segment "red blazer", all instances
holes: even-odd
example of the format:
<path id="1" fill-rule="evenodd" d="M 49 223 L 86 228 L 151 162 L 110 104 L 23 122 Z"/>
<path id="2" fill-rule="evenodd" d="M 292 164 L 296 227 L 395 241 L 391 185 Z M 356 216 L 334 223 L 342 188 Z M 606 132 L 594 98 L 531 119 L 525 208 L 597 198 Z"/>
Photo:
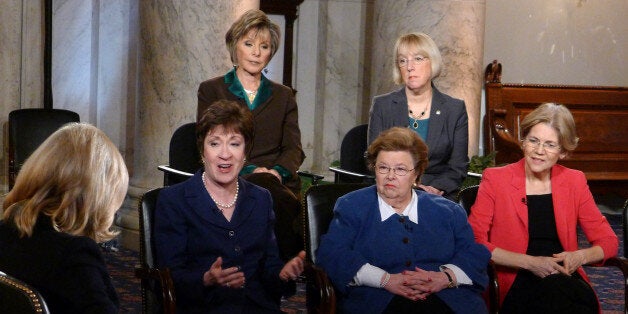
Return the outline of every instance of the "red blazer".
<path id="1" fill-rule="evenodd" d="M 510 251 L 525 254 L 529 242 L 528 227 L 528 213 L 525 201 L 526 194 L 525 183 L 524 158 L 518 162 L 503 167 L 489 168 L 484 170 L 476 201 L 471 210 L 469 221 L 473 229 L 476 241 L 487 246 L 491 252 L 497 247 Z M 580 171 L 571 169 L 556 164 L 551 170 L 552 196 L 558 236 L 565 251 L 574 251 L 578 249 L 577 232 L 576 228 L 579 224 L 591 245 L 598 245 L 604 250 L 604 259 L 615 256 L 618 251 L 618 238 L 598 208 L 588 187 L 585 175 Z M 498 279 L 501 303 L 512 285 L 518 270 L 512 268 L 497 266 Z M 577 270 L 588 283 L 588 278 L 581 267 Z"/>

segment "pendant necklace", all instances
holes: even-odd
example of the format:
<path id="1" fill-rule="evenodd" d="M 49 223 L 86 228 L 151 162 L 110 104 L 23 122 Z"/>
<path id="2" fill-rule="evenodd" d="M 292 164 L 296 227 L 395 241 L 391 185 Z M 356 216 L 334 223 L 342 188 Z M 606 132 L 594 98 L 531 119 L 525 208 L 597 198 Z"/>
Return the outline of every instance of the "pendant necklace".
<path id="1" fill-rule="evenodd" d="M 218 207 L 218 209 L 222 212 L 224 207 L 225 210 L 234 206 L 237 200 L 239 192 L 239 185 L 240 184 L 236 183 L 236 189 L 235 193 L 234 198 L 230 203 L 224 204 L 220 202 L 219 202 L 212 196 L 207 187 L 208 186 L 206 181 L 205 172 L 203 172 L 202 176 L 202 180 L 205 187 L 210 197 Z"/>
<path id="2" fill-rule="evenodd" d="M 250 91 L 246 89 L 244 89 L 245 93 L 247 94 L 247 98 L 248 98 L 250 103 L 254 103 L 253 102 L 256 96 L 257 91 Z"/>
<path id="3" fill-rule="evenodd" d="M 428 103 L 420 114 L 416 118 L 412 110 L 408 110 L 410 116 L 414 121 L 412 125 L 414 129 L 417 129 L 419 125 L 418 124 L 418 120 L 420 120 L 425 114 L 429 105 L 429 103 Z"/>

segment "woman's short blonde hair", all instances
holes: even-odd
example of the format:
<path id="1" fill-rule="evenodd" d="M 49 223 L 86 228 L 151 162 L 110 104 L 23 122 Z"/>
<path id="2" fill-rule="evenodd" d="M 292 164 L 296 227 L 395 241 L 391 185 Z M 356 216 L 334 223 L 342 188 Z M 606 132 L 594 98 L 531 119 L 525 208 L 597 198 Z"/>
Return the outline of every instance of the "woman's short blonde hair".
<path id="1" fill-rule="evenodd" d="M 278 49 L 280 41 L 280 29 L 278 25 L 271 21 L 263 11 L 254 9 L 246 12 L 235 21 L 227 32 L 225 36 L 226 45 L 229 52 L 231 61 L 235 66 L 238 63 L 236 51 L 237 47 L 237 42 L 251 30 L 254 29 L 258 32 L 262 30 L 268 30 L 270 34 L 271 52 L 269 60 L 274 56 Z"/>
<path id="2" fill-rule="evenodd" d="M 438 47 L 431 37 L 424 33 L 416 33 L 412 33 L 401 35 L 397 40 L 394 47 L 393 60 L 393 79 L 395 83 L 399 85 L 404 83 L 400 71 L 398 64 L 398 56 L 401 50 L 405 50 L 425 56 L 429 59 L 431 66 L 431 80 L 439 76 L 443 67 L 442 57 Z"/>
<path id="3" fill-rule="evenodd" d="M 393 127 L 382 132 L 369 146 L 366 153 L 367 168 L 373 172 L 379 152 L 384 151 L 390 152 L 395 151 L 405 151 L 409 153 L 413 159 L 415 170 L 417 174 L 416 183 L 420 183 L 420 178 L 427 166 L 428 162 L 428 148 L 424 141 L 419 136 L 416 132 L 408 128 L 400 127 Z"/>
<path id="4" fill-rule="evenodd" d="M 64 126 L 54 133 L 40 145 L 26 161 L 17 176 L 15 185 L 4 200 L 3 220 L 13 222 L 22 236 L 31 236 L 39 214 L 50 216 L 54 227 L 57 231 L 79 236 L 87 236 L 100 243 L 111 239 L 118 233 L 110 230 L 116 212 L 120 207 L 125 197 L 128 186 L 128 172 L 123 159 L 117 148 L 102 131 L 91 125 L 84 123 L 72 123 Z"/>
<path id="5" fill-rule="evenodd" d="M 568 108 L 563 105 L 554 103 L 543 103 L 527 115 L 526 115 L 521 123 L 522 139 L 526 138 L 532 127 L 540 123 L 545 123 L 554 129 L 558 134 L 558 138 L 561 151 L 568 154 L 574 151 L 578 144 L 579 139 L 577 136 L 574 118 Z"/>

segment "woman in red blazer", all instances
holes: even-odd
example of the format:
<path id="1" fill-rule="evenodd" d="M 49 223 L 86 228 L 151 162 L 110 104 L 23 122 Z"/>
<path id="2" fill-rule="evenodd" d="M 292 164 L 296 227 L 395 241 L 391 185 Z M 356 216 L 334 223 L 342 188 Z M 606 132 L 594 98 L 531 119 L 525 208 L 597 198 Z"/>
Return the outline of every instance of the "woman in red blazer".
<path id="1" fill-rule="evenodd" d="M 572 115 L 565 106 L 546 102 L 525 117 L 521 125 L 524 158 L 518 162 L 503 167 L 491 168 L 485 170 L 469 220 L 477 241 L 487 246 L 497 267 L 502 313 L 556 313 L 568 310 L 583 313 L 599 313 L 599 304 L 581 265 L 600 263 L 618 253 L 618 239 L 605 218 L 597 208 L 583 173 L 557 164 L 558 160 L 564 158 L 576 148 L 578 140 Z M 576 229 L 579 225 L 590 243 L 590 247 L 579 249 Z"/>

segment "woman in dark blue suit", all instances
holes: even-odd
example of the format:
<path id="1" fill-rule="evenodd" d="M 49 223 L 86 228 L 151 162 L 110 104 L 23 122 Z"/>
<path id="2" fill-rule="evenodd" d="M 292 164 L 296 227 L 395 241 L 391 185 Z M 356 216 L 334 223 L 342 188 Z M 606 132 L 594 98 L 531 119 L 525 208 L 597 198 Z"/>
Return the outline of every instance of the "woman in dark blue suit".
<path id="1" fill-rule="evenodd" d="M 155 241 L 158 266 L 170 268 L 175 286 L 178 313 L 280 313 L 279 302 L 285 285 L 302 272 L 305 252 L 301 252 L 284 265 L 279 256 L 273 229 L 275 219 L 270 192 L 237 177 L 245 162 L 246 151 L 253 138 L 253 119 L 250 110 L 232 101 L 221 100 L 212 104 L 203 114 L 197 125 L 197 145 L 202 157 L 204 167 L 190 179 L 180 184 L 166 188 L 160 193 L 155 214 Z"/>
<path id="2" fill-rule="evenodd" d="M 417 132 L 429 147 L 429 163 L 419 186 L 429 193 L 441 195 L 453 200 L 466 176 L 468 167 L 468 118 L 464 102 L 442 93 L 433 85 L 432 80 L 440 74 L 443 63 L 441 55 L 435 43 L 428 35 L 421 33 L 409 33 L 398 38 L 395 47 L 393 77 L 396 84 L 405 84 L 402 88 L 393 92 L 375 97 L 370 112 L 368 139 L 369 145 L 383 131 L 395 126 L 408 127 Z"/>

